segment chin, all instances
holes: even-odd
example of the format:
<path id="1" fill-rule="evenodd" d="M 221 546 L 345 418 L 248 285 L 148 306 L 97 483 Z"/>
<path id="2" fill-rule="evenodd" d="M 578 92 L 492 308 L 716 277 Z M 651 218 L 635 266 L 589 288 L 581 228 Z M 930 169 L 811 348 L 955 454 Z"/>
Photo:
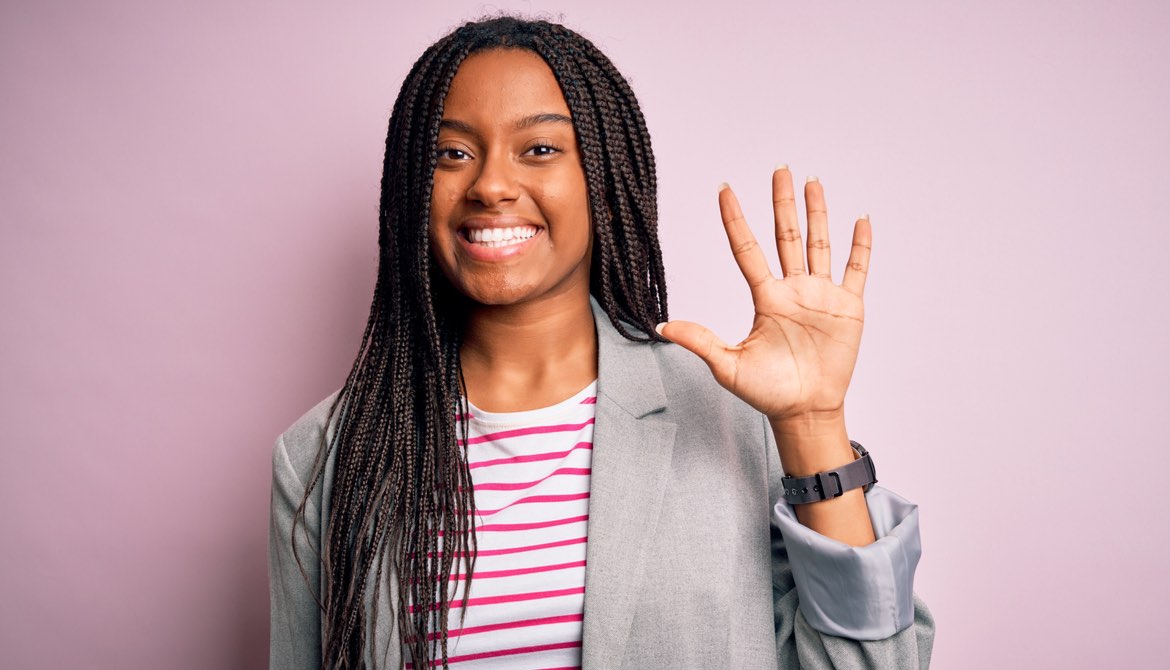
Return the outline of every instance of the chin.
<path id="1" fill-rule="evenodd" d="M 493 283 L 479 283 L 460 287 L 460 292 L 470 300 L 481 305 L 502 306 L 519 304 L 531 299 L 536 296 L 538 292 L 537 287 L 529 284 L 520 284 L 509 282 Z"/>

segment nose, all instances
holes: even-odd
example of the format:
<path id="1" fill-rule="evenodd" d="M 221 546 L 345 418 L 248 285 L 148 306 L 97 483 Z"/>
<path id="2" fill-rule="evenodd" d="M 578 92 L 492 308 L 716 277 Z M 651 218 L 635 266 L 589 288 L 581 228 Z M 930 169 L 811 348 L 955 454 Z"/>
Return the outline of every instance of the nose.
<path id="1" fill-rule="evenodd" d="M 514 165 L 507 154 L 500 152 L 486 156 L 480 164 L 479 172 L 467 192 L 467 198 L 480 203 L 486 207 L 494 207 L 499 203 L 515 200 L 519 195 L 520 188 L 518 176 Z"/>

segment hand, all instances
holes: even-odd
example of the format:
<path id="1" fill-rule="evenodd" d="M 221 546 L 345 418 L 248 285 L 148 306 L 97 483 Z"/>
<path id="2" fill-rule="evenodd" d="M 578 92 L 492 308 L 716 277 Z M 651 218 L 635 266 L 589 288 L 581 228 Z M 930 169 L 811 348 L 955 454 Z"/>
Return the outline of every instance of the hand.
<path id="1" fill-rule="evenodd" d="M 672 321 L 659 325 L 659 333 L 704 359 L 718 383 L 774 421 L 817 419 L 843 420 L 843 403 L 857 357 L 864 318 L 863 291 L 869 263 L 872 230 L 867 217 L 856 220 L 848 263 L 840 286 L 832 282 L 826 206 L 820 182 L 813 180 L 805 184 L 808 264 L 806 269 L 791 174 L 785 165 L 774 172 L 772 183 L 777 247 L 783 278 L 773 277 L 764 254 L 747 225 L 735 195 L 725 184 L 719 192 L 719 207 L 733 255 L 751 291 L 755 314 L 750 334 L 736 346 L 728 346 L 706 327 L 687 321 Z"/>

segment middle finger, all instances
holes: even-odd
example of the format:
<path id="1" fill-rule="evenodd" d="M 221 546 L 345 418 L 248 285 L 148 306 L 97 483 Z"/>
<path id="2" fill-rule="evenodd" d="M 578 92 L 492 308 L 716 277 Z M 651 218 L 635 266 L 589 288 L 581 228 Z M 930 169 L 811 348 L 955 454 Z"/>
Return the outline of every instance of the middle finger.
<path id="1" fill-rule="evenodd" d="M 786 277 L 794 275 L 805 274 L 804 251 L 802 244 L 791 173 L 787 166 L 780 166 L 773 172 L 772 183 L 776 242 L 782 273 Z"/>

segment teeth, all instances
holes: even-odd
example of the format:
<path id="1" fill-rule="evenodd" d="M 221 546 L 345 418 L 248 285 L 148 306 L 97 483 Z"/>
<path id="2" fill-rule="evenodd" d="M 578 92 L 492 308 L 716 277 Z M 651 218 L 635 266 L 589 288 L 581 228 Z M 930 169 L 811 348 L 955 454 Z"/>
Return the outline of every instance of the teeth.
<path id="1" fill-rule="evenodd" d="M 519 227 L 480 229 L 472 229 L 467 232 L 471 241 L 490 247 L 506 246 L 517 241 L 527 240 L 535 235 L 538 230 L 535 226 L 517 226 Z"/>

